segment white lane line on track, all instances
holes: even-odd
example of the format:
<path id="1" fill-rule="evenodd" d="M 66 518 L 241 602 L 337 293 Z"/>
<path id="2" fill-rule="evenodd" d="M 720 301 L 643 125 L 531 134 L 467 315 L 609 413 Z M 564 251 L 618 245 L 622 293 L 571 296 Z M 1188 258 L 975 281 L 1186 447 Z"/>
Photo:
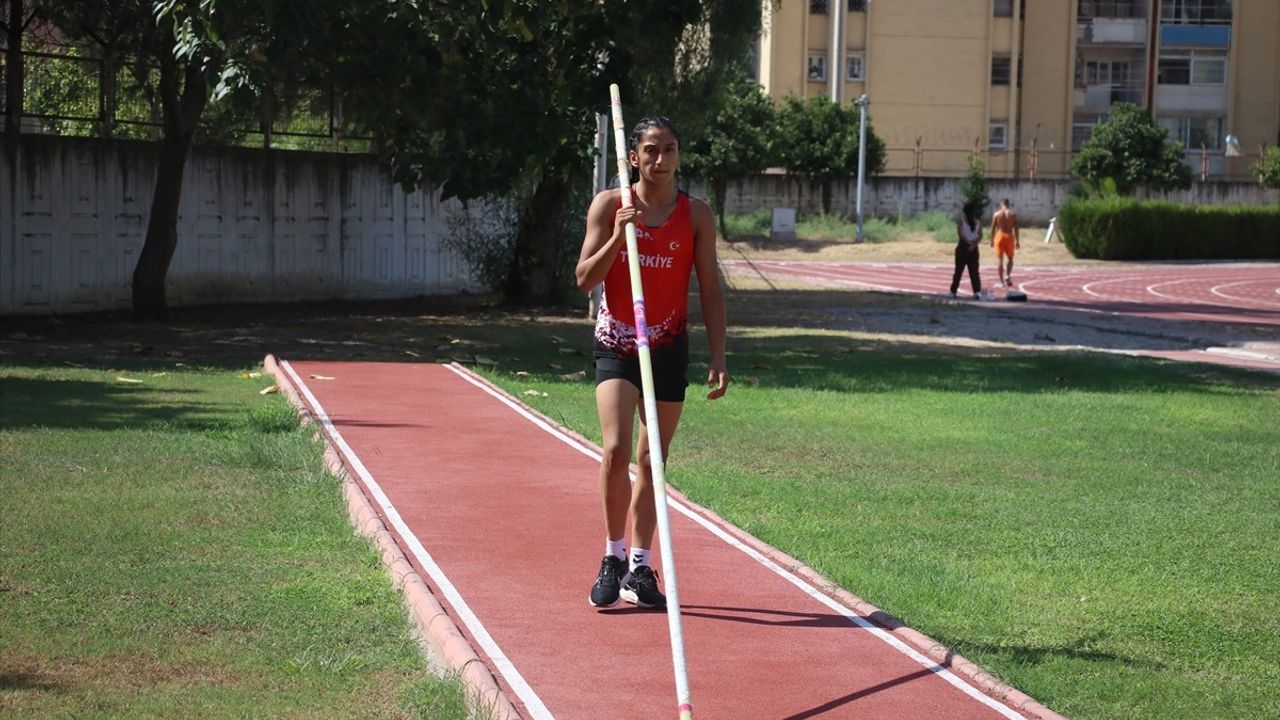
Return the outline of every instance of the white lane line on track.
<path id="1" fill-rule="evenodd" d="M 322 426 L 346 459 L 349 465 L 363 481 L 384 513 L 419 562 L 446 598 L 511 688 L 515 691 L 534 720 L 555 720 L 553 716 L 536 693 L 524 679 L 416 536 L 408 527 L 392 503 L 335 426 L 317 399 L 287 361 L 281 361 L 281 365 L 310 404 Z"/>
<path id="2" fill-rule="evenodd" d="M 1230 300 L 1254 302 L 1261 302 L 1269 306 L 1266 300 L 1261 300 L 1257 298 L 1250 298 L 1231 295 L 1223 292 L 1224 289 L 1242 285 L 1251 285 L 1268 282 L 1266 280 L 1258 279 L 1249 279 L 1218 285 L 1210 288 L 1211 293 L 1220 297 Z M 1280 287 L 1275 289 L 1275 294 L 1280 294 Z"/>
<path id="3" fill-rule="evenodd" d="M 1169 295 L 1156 289 L 1163 286 L 1192 282 L 1203 282 L 1204 278 L 1190 278 L 1184 279 L 1159 282 L 1147 287 L 1147 292 L 1159 297 L 1183 303 L 1223 307 L 1221 303 L 1210 300 L 1204 300 L 1192 297 L 1184 297 Z M 1272 310 L 1280 310 L 1280 307 L 1270 305 L 1264 301 L 1251 298 L 1242 298 L 1225 295 L 1217 291 L 1217 287 L 1226 287 L 1221 285 L 1210 289 L 1213 294 L 1235 302 L 1248 304 L 1253 306 L 1241 309 Z M 1227 284 L 1226 286 L 1236 285 L 1254 281 L 1241 281 Z"/>
<path id="4" fill-rule="evenodd" d="M 885 630 L 873 624 L 819 591 L 806 581 L 783 568 L 753 548 L 743 543 L 691 509 L 673 498 L 669 498 L 668 505 L 694 521 L 731 546 L 747 555 L 825 606 L 847 618 L 854 625 L 867 631 L 971 697 L 1011 720 L 1027 720 L 1024 716 L 985 694 Z M 487 393 L 538 427 L 597 462 L 601 460 L 599 453 L 541 419 L 516 402 L 473 377 L 469 372 L 447 364 L 447 368 L 463 379 Z"/>

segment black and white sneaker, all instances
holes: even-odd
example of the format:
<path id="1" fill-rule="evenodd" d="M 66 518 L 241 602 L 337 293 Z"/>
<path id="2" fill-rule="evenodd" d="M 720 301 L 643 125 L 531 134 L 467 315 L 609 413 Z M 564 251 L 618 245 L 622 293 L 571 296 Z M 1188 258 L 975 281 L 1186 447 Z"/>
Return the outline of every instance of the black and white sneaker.
<path id="1" fill-rule="evenodd" d="M 666 609 L 666 597 L 658 590 L 658 579 L 656 573 L 648 566 L 639 566 L 627 576 L 621 588 L 620 593 L 622 599 L 641 608 L 647 608 Z"/>
<path id="2" fill-rule="evenodd" d="M 591 605 L 598 607 L 610 607 L 618 603 L 622 579 L 626 572 L 626 561 L 613 555 L 606 555 L 602 560 L 599 574 L 590 592 L 589 601 Z"/>

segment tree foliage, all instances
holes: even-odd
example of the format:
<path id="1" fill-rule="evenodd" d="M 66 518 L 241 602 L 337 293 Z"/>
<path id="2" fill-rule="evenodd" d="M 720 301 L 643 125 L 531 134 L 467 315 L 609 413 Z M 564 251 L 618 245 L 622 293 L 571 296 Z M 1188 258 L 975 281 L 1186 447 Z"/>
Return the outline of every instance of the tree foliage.
<path id="1" fill-rule="evenodd" d="M 729 181 L 759 174 L 775 163 L 776 111 L 772 101 L 759 86 L 746 80 L 743 75 L 734 75 L 726 88 L 724 99 L 706 131 L 694 138 L 682 155 L 682 166 L 686 174 L 706 179 L 711 184 L 713 205 L 719 222 L 721 234 L 725 234 L 725 198 Z"/>
<path id="2" fill-rule="evenodd" d="M 1072 161 L 1072 173 L 1094 188 L 1101 188 L 1109 177 L 1120 195 L 1130 195 L 1140 186 L 1159 191 L 1190 188 L 1192 174 L 1184 163 L 1182 146 L 1169 138 L 1167 130 L 1157 125 L 1146 111 L 1133 104 L 1122 103 L 1112 106 L 1110 118 L 1095 128 L 1092 135 Z"/>
<path id="3" fill-rule="evenodd" d="M 704 131 L 729 74 L 735 71 L 760 26 L 761 6 L 757 0 L 672 0 L 657 13 L 651 4 L 614 0 L 575 2 L 531 0 L 231 0 L 125 0 L 106 4 L 90 0 L 45 0 L 50 14 L 68 35 L 150 54 L 161 67 L 155 86 L 164 111 L 160 169 L 148 238 L 135 273 L 135 315 L 164 315 L 164 280 L 176 242 L 176 215 L 184 160 L 210 101 L 252 108 L 259 103 L 283 102 L 279 78 L 336 88 L 349 118 L 372 130 L 396 180 L 410 188 L 432 182 L 446 198 L 494 198 L 516 192 L 516 241 L 505 289 L 513 302 L 554 302 L 567 283 L 561 268 L 581 237 L 564 238 L 564 213 L 586 211 L 573 205 L 572 186 L 588 164 L 596 112 L 607 112 L 609 83 L 620 83 L 631 120 L 653 111 L 676 118 L 687 138 Z"/>
<path id="4" fill-rule="evenodd" d="M 778 113 L 779 159 L 788 173 L 823 184 L 823 213 L 830 213 L 830 185 L 833 180 L 856 176 L 858 164 L 860 111 L 855 107 L 843 107 L 822 96 L 812 96 L 804 100 L 791 96 L 784 101 Z M 885 144 L 872 130 L 868 120 L 866 169 L 868 176 L 883 172 L 885 162 Z"/>
<path id="5" fill-rule="evenodd" d="M 1263 186 L 1270 189 L 1280 189 L 1280 147 L 1272 147 L 1267 150 L 1262 158 L 1254 166 L 1254 170 Z"/>
<path id="6" fill-rule="evenodd" d="M 959 183 L 964 206 L 972 208 L 976 217 L 981 217 L 990 202 L 986 179 L 986 163 L 983 158 L 975 154 L 969 154 L 967 161 L 967 168 Z"/>

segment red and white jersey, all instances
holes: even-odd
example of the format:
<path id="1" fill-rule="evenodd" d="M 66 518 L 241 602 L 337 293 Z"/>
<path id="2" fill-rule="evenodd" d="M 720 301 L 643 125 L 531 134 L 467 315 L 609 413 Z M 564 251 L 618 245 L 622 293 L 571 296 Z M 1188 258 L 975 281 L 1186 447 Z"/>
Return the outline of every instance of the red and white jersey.
<path id="1" fill-rule="evenodd" d="M 651 355 L 653 362 L 688 362 L 688 293 L 694 255 L 694 239 L 689 196 L 680 190 L 673 212 L 660 227 L 649 227 L 637 221 L 636 234 L 645 304 L 645 318 Z M 635 320 L 629 274 L 627 251 L 624 247 L 610 268 L 604 282 L 604 293 L 595 328 L 595 356 L 600 357 L 631 358 L 637 355 Z"/>

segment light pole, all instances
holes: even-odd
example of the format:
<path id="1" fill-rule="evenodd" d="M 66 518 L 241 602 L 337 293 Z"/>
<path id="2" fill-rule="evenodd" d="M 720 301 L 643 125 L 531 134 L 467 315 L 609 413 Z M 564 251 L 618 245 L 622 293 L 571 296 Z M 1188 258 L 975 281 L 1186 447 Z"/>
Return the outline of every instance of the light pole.
<path id="1" fill-rule="evenodd" d="M 863 243 L 863 191 L 866 157 L 866 139 L 867 109 L 870 101 L 865 93 L 855 100 L 855 104 L 860 107 L 858 175 L 856 199 L 856 221 L 857 225 L 856 242 Z"/>

